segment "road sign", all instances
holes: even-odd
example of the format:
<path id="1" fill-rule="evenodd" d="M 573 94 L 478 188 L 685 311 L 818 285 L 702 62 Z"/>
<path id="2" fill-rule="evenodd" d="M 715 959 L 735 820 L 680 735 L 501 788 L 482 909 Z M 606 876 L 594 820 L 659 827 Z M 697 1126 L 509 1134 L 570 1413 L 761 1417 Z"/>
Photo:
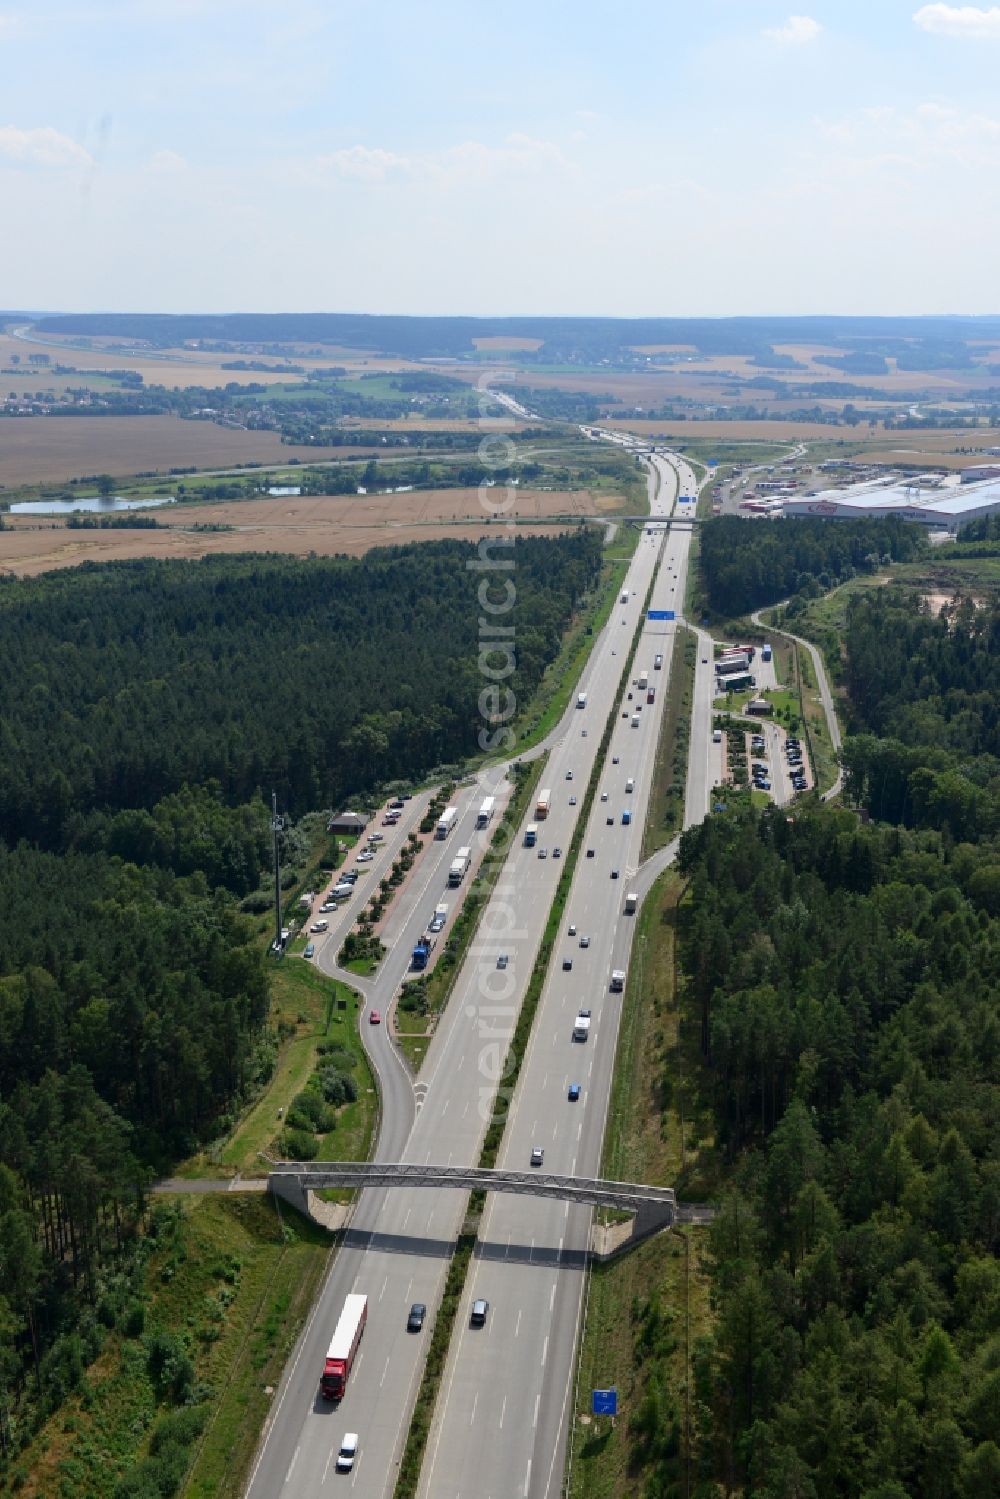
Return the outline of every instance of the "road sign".
<path id="1" fill-rule="evenodd" d="M 648 610 L 647 615 L 647 621 L 670 621 L 675 619 L 675 610 Z"/>
<path id="2" fill-rule="evenodd" d="M 617 1416 L 617 1391 L 614 1387 L 609 1389 L 593 1389 L 592 1394 L 592 1414 L 597 1415 L 604 1415 Z"/>

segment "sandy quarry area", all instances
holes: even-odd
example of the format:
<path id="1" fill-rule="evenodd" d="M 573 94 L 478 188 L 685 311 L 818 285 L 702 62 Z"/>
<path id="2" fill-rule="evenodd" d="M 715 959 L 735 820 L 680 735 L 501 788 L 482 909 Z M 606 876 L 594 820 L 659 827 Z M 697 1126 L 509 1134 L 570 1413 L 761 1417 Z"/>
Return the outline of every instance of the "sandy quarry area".
<path id="1" fill-rule="evenodd" d="M 89 561 L 105 561 L 152 556 L 197 558 L 204 555 L 264 552 L 304 555 L 362 554 L 372 547 L 455 537 L 470 540 L 506 532 L 480 503 L 478 489 L 458 489 L 383 496 L 274 497 L 202 506 L 173 506 L 155 512 L 162 530 L 79 530 L 66 528 L 62 522 L 35 517 L 10 517 L 0 537 L 0 572 L 24 577 Z M 565 529 L 565 523 L 544 524 L 545 517 L 581 515 L 604 511 L 618 502 L 611 497 L 593 498 L 587 491 L 565 492 L 518 489 L 509 515 L 532 521 L 530 535 L 555 535 Z M 232 530 L 211 533 L 193 528 L 206 524 L 232 526 Z"/>

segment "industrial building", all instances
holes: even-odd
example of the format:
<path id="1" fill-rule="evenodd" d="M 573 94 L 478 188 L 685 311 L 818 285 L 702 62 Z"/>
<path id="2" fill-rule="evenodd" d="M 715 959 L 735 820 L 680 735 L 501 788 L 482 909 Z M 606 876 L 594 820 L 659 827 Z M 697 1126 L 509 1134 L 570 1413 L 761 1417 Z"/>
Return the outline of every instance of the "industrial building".
<path id="1" fill-rule="evenodd" d="M 934 528 L 956 532 L 973 520 L 1000 510 L 1000 475 L 984 482 L 948 486 L 925 489 L 912 482 L 901 481 L 888 485 L 866 483 L 842 489 L 827 490 L 784 501 L 782 514 L 786 517 L 816 516 L 834 519 L 861 519 L 893 515 Z"/>

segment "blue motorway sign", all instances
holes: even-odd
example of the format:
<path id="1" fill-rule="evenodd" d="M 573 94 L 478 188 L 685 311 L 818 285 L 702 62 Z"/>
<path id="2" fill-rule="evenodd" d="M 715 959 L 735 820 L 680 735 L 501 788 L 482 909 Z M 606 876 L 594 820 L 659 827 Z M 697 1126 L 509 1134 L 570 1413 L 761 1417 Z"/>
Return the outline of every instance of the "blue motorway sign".
<path id="1" fill-rule="evenodd" d="M 599 1415 L 617 1416 L 617 1389 L 611 1388 L 609 1389 L 593 1389 L 592 1394 L 592 1414 Z"/>
<path id="2" fill-rule="evenodd" d="M 647 613 L 647 620 L 652 621 L 666 621 L 675 620 L 675 610 L 649 610 Z"/>

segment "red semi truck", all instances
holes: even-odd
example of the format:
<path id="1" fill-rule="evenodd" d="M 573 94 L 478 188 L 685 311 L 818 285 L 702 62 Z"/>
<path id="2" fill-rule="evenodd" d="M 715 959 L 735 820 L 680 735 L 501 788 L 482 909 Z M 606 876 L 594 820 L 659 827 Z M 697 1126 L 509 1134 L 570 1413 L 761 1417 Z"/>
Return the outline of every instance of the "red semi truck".
<path id="1" fill-rule="evenodd" d="M 352 1366 L 365 1328 L 367 1316 L 367 1295 L 351 1294 L 346 1297 L 344 1306 L 327 1353 L 320 1383 L 320 1392 L 325 1398 L 338 1401 L 343 1397 Z"/>

